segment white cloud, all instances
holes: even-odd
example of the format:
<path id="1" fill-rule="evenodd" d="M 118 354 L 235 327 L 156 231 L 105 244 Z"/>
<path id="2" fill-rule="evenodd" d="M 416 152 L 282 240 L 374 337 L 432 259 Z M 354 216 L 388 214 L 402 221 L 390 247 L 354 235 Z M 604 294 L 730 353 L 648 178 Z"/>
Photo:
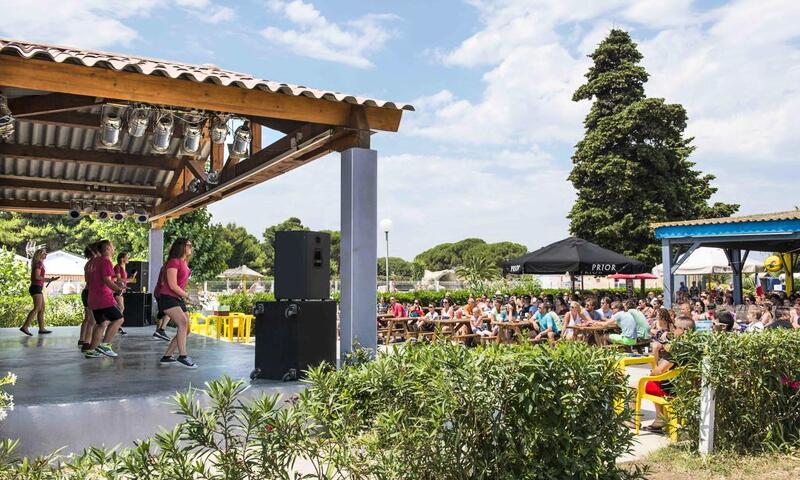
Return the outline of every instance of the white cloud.
<path id="1" fill-rule="evenodd" d="M 270 25 L 261 31 L 261 35 L 268 40 L 288 49 L 296 54 L 312 58 L 336 62 L 360 68 L 367 68 L 373 65 L 368 57 L 381 49 L 393 34 L 385 25 L 388 21 L 397 20 L 397 16 L 385 14 L 379 15 L 373 14 L 365 15 L 341 25 L 328 21 L 313 4 L 297 0 L 290 1 L 274 0 L 269 5 L 274 12 L 281 14 L 289 21 L 294 24 L 296 28 L 284 30 Z"/>
<path id="2" fill-rule="evenodd" d="M 131 17 L 148 13 L 160 3 L 155 0 L 44 0 L 33 3 L 22 0 L 8 0 L 3 3 L 0 18 L 0 31 L 3 35 L 26 40 L 77 46 L 85 48 L 103 48 L 118 44 L 129 45 L 138 37 L 137 32 L 122 21 Z"/>

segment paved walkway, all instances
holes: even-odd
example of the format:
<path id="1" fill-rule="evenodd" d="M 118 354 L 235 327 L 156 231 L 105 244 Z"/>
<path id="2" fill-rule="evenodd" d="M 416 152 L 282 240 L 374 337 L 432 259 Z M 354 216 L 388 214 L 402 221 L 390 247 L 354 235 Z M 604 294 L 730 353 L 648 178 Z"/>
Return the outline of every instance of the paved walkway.
<path id="1" fill-rule="evenodd" d="M 637 460 L 645 457 L 652 452 L 670 444 L 668 437 L 666 436 L 640 430 L 641 434 L 635 437 L 635 443 L 632 451 L 628 454 L 623 456 L 618 459 L 619 463 Z M 626 371 L 629 376 L 629 385 L 635 389 L 638 384 L 639 379 L 649 374 L 649 366 L 643 365 L 627 366 Z M 653 404 L 649 402 L 643 402 L 642 407 L 642 426 L 651 424 L 655 417 L 655 410 Z"/>

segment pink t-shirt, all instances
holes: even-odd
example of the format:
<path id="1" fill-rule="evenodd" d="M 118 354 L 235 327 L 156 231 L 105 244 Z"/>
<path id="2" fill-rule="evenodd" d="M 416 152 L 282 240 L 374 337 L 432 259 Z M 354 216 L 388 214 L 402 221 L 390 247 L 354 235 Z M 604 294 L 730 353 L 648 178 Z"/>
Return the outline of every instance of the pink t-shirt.
<path id="1" fill-rule="evenodd" d="M 45 268 L 43 262 L 36 262 L 33 266 L 31 272 L 31 285 L 44 286 Z M 41 279 L 36 281 L 35 274 L 38 269 Z"/>
<path id="2" fill-rule="evenodd" d="M 153 292 L 156 298 L 161 294 L 162 287 L 165 280 L 165 266 L 162 266 L 160 270 L 158 279 L 155 287 L 154 292 Z"/>
<path id="3" fill-rule="evenodd" d="M 116 276 L 119 276 L 121 281 L 123 285 L 127 282 L 128 276 L 126 270 L 122 265 L 118 264 L 114 267 L 114 272 Z"/>
<path id="4" fill-rule="evenodd" d="M 88 305 L 90 309 L 94 310 L 106 308 L 117 305 L 113 295 L 113 290 L 106 285 L 103 279 L 109 277 L 113 280 L 115 273 L 111 261 L 106 257 L 100 257 L 93 263 L 89 278 L 87 282 L 88 293 Z"/>
<path id="5" fill-rule="evenodd" d="M 191 272 L 187 264 L 184 260 L 176 258 L 171 258 L 164 266 L 164 280 L 162 284 L 160 294 L 163 295 L 169 295 L 178 298 L 182 297 L 174 292 L 170 287 L 166 277 L 169 269 L 177 269 L 177 283 L 180 288 L 184 290 L 186 289 Z"/>
<path id="6" fill-rule="evenodd" d="M 403 317 L 405 313 L 405 310 L 403 306 L 398 302 L 397 302 L 390 306 L 389 313 L 391 313 L 394 317 L 399 318 Z"/>

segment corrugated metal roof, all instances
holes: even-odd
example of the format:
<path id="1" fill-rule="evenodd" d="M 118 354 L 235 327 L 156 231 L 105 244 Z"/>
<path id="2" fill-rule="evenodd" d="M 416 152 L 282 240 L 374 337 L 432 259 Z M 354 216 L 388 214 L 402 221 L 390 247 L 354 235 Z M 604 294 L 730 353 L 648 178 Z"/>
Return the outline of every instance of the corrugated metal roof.
<path id="1" fill-rule="evenodd" d="M 18 56 L 28 59 L 32 58 L 48 60 L 61 63 L 71 63 L 92 67 L 139 73 L 146 75 L 164 76 L 175 79 L 184 79 L 200 83 L 214 83 L 219 85 L 272 92 L 295 96 L 301 96 L 367 106 L 413 111 L 414 107 L 409 104 L 381 100 L 345 94 L 333 91 L 310 88 L 305 86 L 280 83 L 256 78 L 250 75 L 225 70 L 213 65 L 193 65 L 135 56 L 79 49 L 61 46 L 6 39 L 0 39 L 0 53 Z"/>
<path id="2" fill-rule="evenodd" d="M 800 210 L 790 210 L 790 211 L 735 217 L 724 217 L 671 222 L 664 222 L 651 224 L 652 228 L 679 226 L 689 226 L 752 222 L 778 221 L 783 220 L 800 220 Z"/>

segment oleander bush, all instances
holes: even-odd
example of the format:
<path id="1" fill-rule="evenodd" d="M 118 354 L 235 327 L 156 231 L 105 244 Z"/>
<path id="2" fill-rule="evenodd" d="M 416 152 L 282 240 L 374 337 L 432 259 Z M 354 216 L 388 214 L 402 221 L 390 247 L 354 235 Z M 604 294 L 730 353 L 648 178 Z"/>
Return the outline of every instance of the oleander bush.
<path id="1" fill-rule="evenodd" d="M 631 412 L 615 412 L 614 403 L 628 392 L 612 352 L 571 342 L 555 347 L 493 346 L 470 349 L 448 344 L 410 345 L 367 362 L 365 354 L 356 356 L 337 372 L 324 365 L 309 372 L 307 389 L 283 403 L 274 395 L 245 400 L 243 382 L 225 378 L 206 384 L 207 406 L 203 407 L 196 392 L 176 395 L 177 412 L 184 418 L 175 428 L 138 443 L 134 448 L 109 451 L 95 448 L 73 457 L 50 456 L 25 460 L 14 460 L 12 441 L 0 444 L 0 478 L 97 479 L 283 479 L 296 478 L 347 479 L 614 479 L 643 478 L 644 471 L 629 472 L 618 467 L 615 460 L 632 447 L 632 433 L 622 424 Z"/>
<path id="2" fill-rule="evenodd" d="M 47 326 L 73 326 L 80 325 L 84 316 L 80 295 L 53 295 L 46 298 L 45 322 Z M 17 327 L 21 326 L 32 306 L 32 298 L 28 295 L 22 296 L 0 296 L 0 327 Z M 35 319 L 33 325 L 37 325 Z"/>
<path id="3" fill-rule="evenodd" d="M 800 346 L 800 330 L 775 329 L 757 333 L 725 334 L 694 333 L 679 337 L 671 347 L 676 363 L 684 366 L 684 370 L 674 384 L 674 405 L 676 413 L 682 423 L 681 436 L 696 443 L 699 437 L 699 404 L 701 391 L 702 361 L 705 356 L 710 362 L 708 380 L 716 392 L 715 448 L 737 452 L 753 452 L 795 449 L 800 446 Z"/>

